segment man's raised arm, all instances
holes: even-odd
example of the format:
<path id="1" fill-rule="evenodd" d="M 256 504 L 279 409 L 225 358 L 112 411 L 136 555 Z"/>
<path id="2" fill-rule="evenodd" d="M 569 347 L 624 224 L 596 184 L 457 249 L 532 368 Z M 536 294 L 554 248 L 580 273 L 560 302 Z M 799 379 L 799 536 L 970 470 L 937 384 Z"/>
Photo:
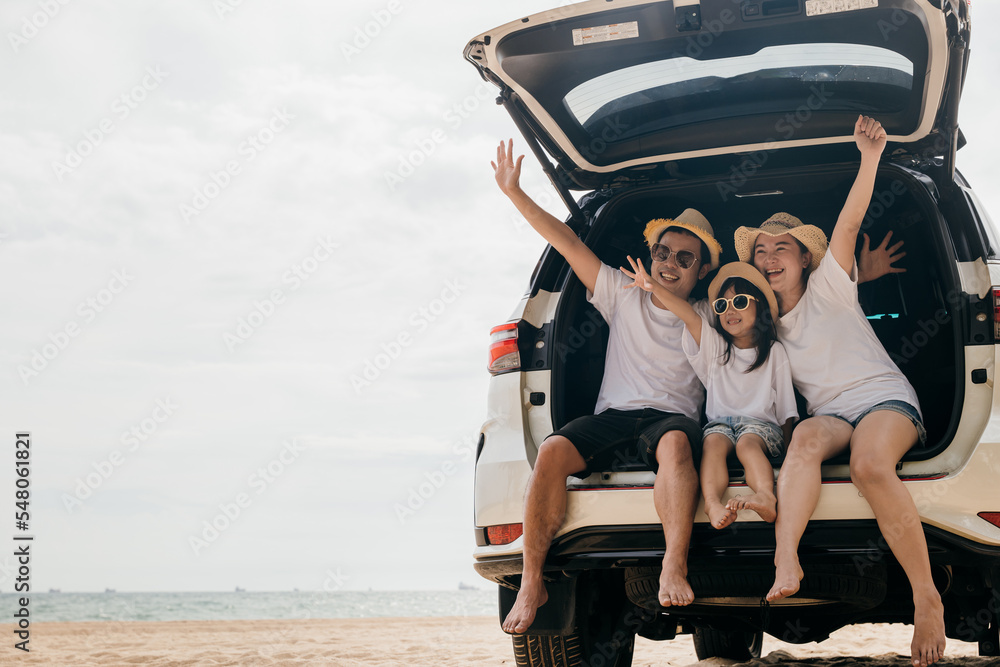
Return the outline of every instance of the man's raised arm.
<path id="1" fill-rule="evenodd" d="M 501 190 L 512 202 L 528 223 L 558 252 L 566 259 L 577 276 L 590 292 L 594 292 L 601 264 L 599 259 L 576 235 L 569 227 L 536 204 L 520 187 L 519 180 L 523 155 L 514 159 L 512 149 L 512 139 L 506 146 L 503 141 L 498 145 L 496 162 L 491 162 L 495 172 L 496 181 Z"/>

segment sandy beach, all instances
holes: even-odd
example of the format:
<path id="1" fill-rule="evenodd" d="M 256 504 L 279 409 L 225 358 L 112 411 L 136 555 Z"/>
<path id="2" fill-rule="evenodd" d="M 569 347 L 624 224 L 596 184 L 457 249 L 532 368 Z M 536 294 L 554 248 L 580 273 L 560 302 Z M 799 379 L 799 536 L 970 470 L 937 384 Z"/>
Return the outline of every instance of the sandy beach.
<path id="1" fill-rule="evenodd" d="M 489 666 L 514 665 L 510 639 L 501 632 L 494 617 L 453 617 L 449 618 L 422 618 L 218 621 L 37 623 L 31 626 L 30 654 L 13 648 L 12 625 L 3 625 L 3 636 L 8 638 L 0 652 L 1 665 L 77 665 L 81 666 L 138 665 L 170 666 L 193 665 L 273 666 L 282 665 L 394 666 L 399 665 L 437 666 L 482 665 Z M 902 625 L 867 625 L 841 630 L 821 644 L 790 645 L 765 637 L 763 660 L 746 663 L 697 660 L 690 637 L 681 637 L 668 643 L 638 639 L 633 665 L 637 667 L 746 664 L 823 667 L 909 667 L 909 661 L 900 653 L 908 649 L 911 627 Z M 1000 666 L 1000 658 L 978 658 L 976 645 L 949 640 L 947 658 L 940 665 L 976 667 Z"/>

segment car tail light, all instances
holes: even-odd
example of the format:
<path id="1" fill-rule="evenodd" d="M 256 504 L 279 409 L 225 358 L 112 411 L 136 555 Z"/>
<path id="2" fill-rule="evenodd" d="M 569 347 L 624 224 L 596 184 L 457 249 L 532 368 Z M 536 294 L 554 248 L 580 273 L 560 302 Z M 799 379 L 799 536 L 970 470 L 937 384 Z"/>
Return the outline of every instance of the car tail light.
<path id="1" fill-rule="evenodd" d="M 492 328 L 490 332 L 490 340 L 488 370 L 492 374 L 519 369 L 521 365 L 520 353 L 518 346 L 518 326 L 519 322 L 515 321 Z"/>
<path id="2" fill-rule="evenodd" d="M 977 514 L 979 517 L 996 526 L 1000 528 L 1000 512 L 981 512 Z"/>
<path id="3" fill-rule="evenodd" d="M 489 545 L 506 545 L 511 543 L 518 539 L 523 533 L 523 523 L 517 523 L 515 524 L 507 524 L 487 527 L 486 531 L 487 541 Z"/>
<path id="4" fill-rule="evenodd" d="M 994 312 L 993 317 L 995 341 L 1000 342 L 1000 287 L 996 286 L 992 287 L 993 299 L 993 310 Z"/>

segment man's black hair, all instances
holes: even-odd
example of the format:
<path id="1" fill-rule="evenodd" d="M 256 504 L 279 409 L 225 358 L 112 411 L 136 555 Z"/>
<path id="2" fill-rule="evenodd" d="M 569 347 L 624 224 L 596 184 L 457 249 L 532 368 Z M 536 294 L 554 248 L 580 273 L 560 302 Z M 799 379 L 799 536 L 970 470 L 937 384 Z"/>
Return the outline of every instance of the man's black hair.
<path id="1" fill-rule="evenodd" d="M 698 235 L 683 227 L 670 226 L 663 230 L 657 240 L 658 244 L 661 240 L 663 235 L 668 232 L 673 232 L 685 234 L 699 240 L 700 244 L 700 258 L 699 260 L 701 264 L 711 264 L 711 256 L 710 251 L 706 243 Z"/>

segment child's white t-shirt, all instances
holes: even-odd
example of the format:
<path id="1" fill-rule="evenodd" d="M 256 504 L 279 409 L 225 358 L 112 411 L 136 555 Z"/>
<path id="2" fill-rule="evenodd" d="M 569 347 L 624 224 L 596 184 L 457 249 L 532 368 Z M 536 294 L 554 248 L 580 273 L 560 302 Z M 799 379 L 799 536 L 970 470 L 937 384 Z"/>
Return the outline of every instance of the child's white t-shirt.
<path id="1" fill-rule="evenodd" d="M 749 417 L 781 426 L 788 420 L 798 416 L 789 361 L 781 344 L 775 341 L 764 364 L 750 373 L 744 373 L 757 358 L 757 348 L 741 349 L 733 346 L 728 364 L 724 362 L 727 343 L 708 318 L 702 317 L 701 345 L 697 344 L 689 331 L 683 337 L 683 348 L 696 373 L 707 389 L 705 412 L 709 421 L 727 417 Z"/>
<path id="2" fill-rule="evenodd" d="M 624 289 L 633 282 L 618 270 L 602 263 L 593 294 L 588 293 L 588 298 L 609 325 L 609 335 L 604 374 L 595 409 L 595 415 L 608 409 L 633 410 L 648 408 L 685 415 L 699 422 L 704 389 L 682 349 L 681 341 L 685 328 L 682 320 L 670 311 L 656 307 L 652 302 L 650 293 L 637 287 Z M 705 301 L 692 304 L 702 314 L 709 308 Z"/>
<path id="3" fill-rule="evenodd" d="M 810 415 L 838 415 L 853 422 L 868 408 L 887 400 L 900 400 L 920 409 L 915 391 L 891 359 L 878 339 L 860 306 L 856 281 L 857 273 L 856 264 L 849 277 L 829 251 L 823 258 L 819 266 L 809 277 L 804 295 L 792 310 L 779 319 L 777 330 L 791 363 L 792 375 L 795 386 L 806 399 Z"/>

